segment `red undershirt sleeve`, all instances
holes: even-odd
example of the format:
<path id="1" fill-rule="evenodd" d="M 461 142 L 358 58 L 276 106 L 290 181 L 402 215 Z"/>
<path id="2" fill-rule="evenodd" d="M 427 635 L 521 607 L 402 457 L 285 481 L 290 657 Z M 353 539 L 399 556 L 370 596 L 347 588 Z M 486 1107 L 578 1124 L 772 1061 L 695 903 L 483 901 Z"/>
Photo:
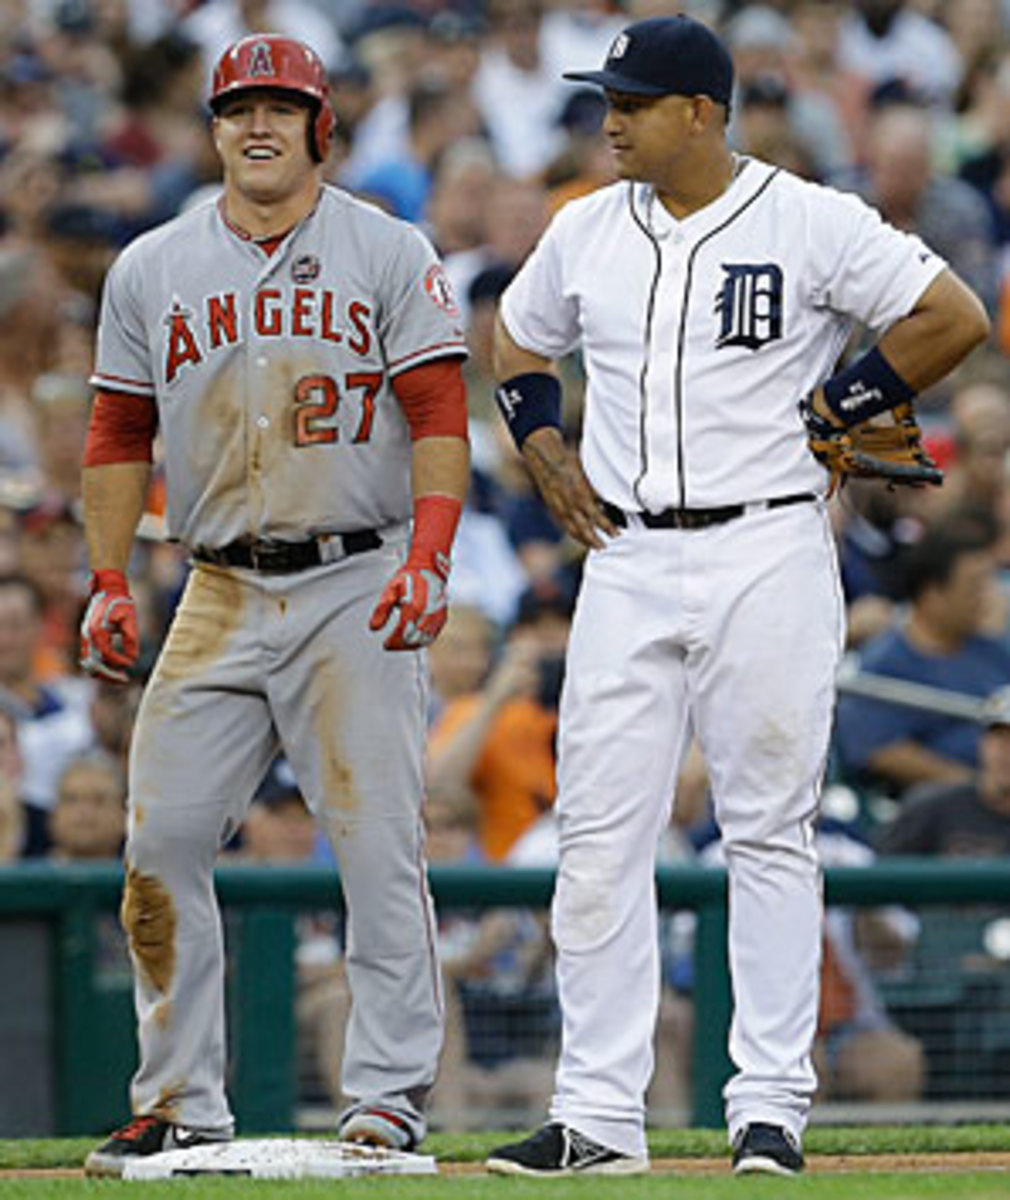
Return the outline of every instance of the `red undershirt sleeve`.
<path id="1" fill-rule="evenodd" d="M 89 467 L 122 462 L 151 462 L 153 442 L 158 422 L 156 405 L 152 399 L 133 393 L 98 390 L 94 397 L 82 464 Z"/>
<path id="2" fill-rule="evenodd" d="M 466 391 L 461 372 L 461 365 L 459 359 L 439 359 L 404 371 L 393 379 L 392 385 L 409 425 L 412 440 L 428 437 L 458 437 L 467 441 L 468 431 Z"/>

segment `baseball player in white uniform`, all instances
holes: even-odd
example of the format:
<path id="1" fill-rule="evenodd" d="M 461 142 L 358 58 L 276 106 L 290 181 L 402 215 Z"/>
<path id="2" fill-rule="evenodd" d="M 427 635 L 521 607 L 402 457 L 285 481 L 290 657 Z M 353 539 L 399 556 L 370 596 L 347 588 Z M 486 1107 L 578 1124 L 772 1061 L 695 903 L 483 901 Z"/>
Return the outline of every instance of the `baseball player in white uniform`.
<path id="1" fill-rule="evenodd" d="M 608 104 L 605 126 L 622 179 L 561 209 L 502 300 L 496 350 L 500 406 L 546 501 L 566 530 L 589 548 L 569 648 L 560 719 L 559 788 L 560 866 L 552 913 L 564 1033 L 549 1122 L 531 1137 L 493 1152 L 489 1170 L 549 1177 L 576 1172 L 636 1173 L 648 1169 L 643 1100 L 653 1065 L 652 1039 L 660 990 L 654 872 L 656 841 L 668 822 L 679 762 L 690 734 L 700 739 L 731 879 L 729 950 L 736 1002 L 729 1047 L 737 1070 L 724 1095 L 736 1170 L 793 1174 L 803 1167 L 801 1139 L 815 1085 L 810 1053 L 817 1018 L 822 889 L 811 829 L 829 738 L 845 614 L 825 504 L 826 472 L 810 451 L 798 404 L 805 398 L 831 423 L 884 408 L 939 379 L 987 334 L 981 303 L 918 239 L 888 227 L 865 203 L 732 153 L 725 135 L 733 72 L 727 49 L 704 25 L 678 15 L 634 23 L 616 38 L 602 70 L 570 75 L 603 86 Z M 588 382 L 580 456 L 568 453 L 559 430 L 560 388 L 552 363 L 579 345 Z M 882 335 L 871 352 L 835 375 L 836 362 L 856 321 Z"/>
<path id="2" fill-rule="evenodd" d="M 348 906 L 346 962 L 353 999 L 341 1083 L 353 1103 L 341 1119 L 340 1136 L 409 1151 L 425 1134 L 424 1105 L 442 1041 L 442 1004 L 421 833 L 422 768 L 427 698 L 426 647 L 445 623 L 449 554 L 468 478 L 463 336 L 453 298 L 431 246 L 418 231 L 323 183 L 323 163 L 335 123 L 324 68 L 310 48 L 288 38 L 253 35 L 227 50 L 215 71 L 211 102 L 215 143 L 223 164 L 223 194 L 138 239 L 116 260 L 105 286 L 93 383 L 98 388 L 85 458 L 84 505 L 93 584 L 82 632 L 82 664 L 101 678 L 123 679 L 137 652 L 136 617 L 126 578 L 130 548 L 145 496 L 154 426 L 161 427 L 167 475 L 167 534 L 192 549 L 193 571 L 143 700 L 133 743 L 123 917 L 135 970 L 140 1062 L 130 1091 L 135 1118 L 87 1158 L 89 1173 L 120 1174 L 128 1158 L 233 1135 L 233 1121 L 224 1090 L 223 951 L 211 873 L 219 847 L 240 824 L 251 796 L 280 748 L 333 845 Z"/>

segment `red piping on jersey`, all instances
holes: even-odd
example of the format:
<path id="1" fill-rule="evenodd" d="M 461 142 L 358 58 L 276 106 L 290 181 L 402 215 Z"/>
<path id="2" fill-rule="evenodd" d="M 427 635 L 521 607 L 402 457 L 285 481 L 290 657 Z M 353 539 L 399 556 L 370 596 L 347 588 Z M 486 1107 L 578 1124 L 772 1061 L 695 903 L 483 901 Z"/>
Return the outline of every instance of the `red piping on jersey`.
<path id="1" fill-rule="evenodd" d="M 426 882 L 426 863 L 423 850 L 423 832 L 416 851 L 417 878 L 425 930 L 429 979 L 432 989 L 435 1006 L 440 1017 L 444 1017 L 445 1003 L 437 947 L 437 933 L 433 923 L 430 899 Z M 419 656 L 414 657 L 418 661 Z"/>
<path id="2" fill-rule="evenodd" d="M 426 347 L 412 354 L 396 360 L 391 360 L 388 365 L 391 372 L 398 367 L 402 369 L 404 365 L 409 363 L 413 360 L 436 355 L 442 356 L 441 352 L 448 350 L 454 351 L 461 358 L 465 358 L 467 353 L 465 346 L 462 341 L 447 341 Z"/>
<path id="3" fill-rule="evenodd" d="M 223 222 L 230 231 L 242 240 L 254 244 L 264 251 L 269 258 L 277 248 L 305 218 L 303 218 L 281 233 L 264 237 L 257 237 L 232 222 L 226 214 L 224 204 L 224 195 L 217 200 L 218 211 Z M 318 205 L 318 198 L 316 203 L 306 216 L 311 216 Z"/>
<path id="4" fill-rule="evenodd" d="M 83 458 L 83 466 L 88 467 L 127 462 L 151 462 L 153 442 L 158 422 L 157 408 L 150 398 L 135 393 L 97 391 L 92 409 Z"/>
<path id="5" fill-rule="evenodd" d="M 112 387 L 109 390 L 118 391 L 127 391 L 131 393 L 154 393 L 154 386 L 151 382 L 138 380 L 126 377 L 122 377 L 102 372 L 94 372 L 90 382 L 97 387 L 101 387 L 104 382 L 113 385 L 123 385 L 122 388 Z"/>
<path id="6" fill-rule="evenodd" d="M 409 426 L 412 441 L 427 437 L 458 437 L 466 440 L 468 435 L 466 392 L 458 359 L 441 359 L 419 365 L 398 375 L 392 382 L 393 389 L 402 408 Z"/>

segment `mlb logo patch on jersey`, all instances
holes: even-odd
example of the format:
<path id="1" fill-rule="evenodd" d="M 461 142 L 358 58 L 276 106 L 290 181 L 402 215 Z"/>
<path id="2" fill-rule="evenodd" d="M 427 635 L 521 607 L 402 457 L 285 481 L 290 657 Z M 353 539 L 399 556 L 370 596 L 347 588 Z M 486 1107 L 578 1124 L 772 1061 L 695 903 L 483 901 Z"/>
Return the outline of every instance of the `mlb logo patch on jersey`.
<path id="1" fill-rule="evenodd" d="M 440 264 L 433 264 L 426 273 L 424 279 L 425 290 L 430 299 L 451 317 L 458 317 L 460 312 L 447 276 Z"/>
<path id="2" fill-rule="evenodd" d="M 291 264 L 291 275 L 294 282 L 304 284 L 312 282 L 318 278 L 321 272 L 321 262 L 315 255 L 308 254 L 297 257 Z"/>

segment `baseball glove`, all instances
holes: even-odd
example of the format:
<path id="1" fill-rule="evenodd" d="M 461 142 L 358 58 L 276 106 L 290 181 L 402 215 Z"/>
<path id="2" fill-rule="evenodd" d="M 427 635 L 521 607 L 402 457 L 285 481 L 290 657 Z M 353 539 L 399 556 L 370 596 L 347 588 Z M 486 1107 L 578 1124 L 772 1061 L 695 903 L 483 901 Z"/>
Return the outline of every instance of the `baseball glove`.
<path id="1" fill-rule="evenodd" d="M 884 479 L 890 487 L 897 485 L 909 486 L 940 485 L 943 481 L 943 473 L 922 445 L 922 431 L 910 402 L 899 403 L 890 412 L 891 422 L 867 420 L 845 428 L 835 426 L 815 412 L 808 397 L 800 406 L 812 453 L 830 472 L 829 496 L 850 477 Z"/>

